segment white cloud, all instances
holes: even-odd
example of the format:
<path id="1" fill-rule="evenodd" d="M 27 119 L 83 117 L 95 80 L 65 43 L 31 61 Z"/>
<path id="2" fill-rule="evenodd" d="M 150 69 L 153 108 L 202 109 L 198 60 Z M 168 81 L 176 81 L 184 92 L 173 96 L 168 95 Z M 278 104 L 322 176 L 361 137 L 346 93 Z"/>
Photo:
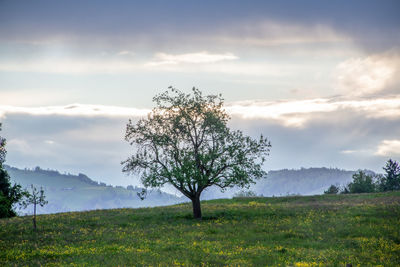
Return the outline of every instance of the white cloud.
<path id="1" fill-rule="evenodd" d="M 345 154 L 352 154 L 358 152 L 355 150 L 343 150 L 341 151 L 340 152 L 340 153 Z"/>
<path id="2" fill-rule="evenodd" d="M 123 60 L 115 60 L 113 59 L 105 60 L 92 59 L 94 60 L 76 59 L 69 59 L 57 58 L 55 59 L 39 59 L 23 61 L 0 62 L 0 71 L 25 72 L 34 72 L 57 73 L 82 74 L 99 73 L 126 73 L 136 71 L 143 67 L 139 63 Z"/>
<path id="3" fill-rule="evenodd" d="M 128 60 L 123 57 L 116 58 L 90 59 L 71 58 L 67 59 L 63 58 L 43 59 L 32 59 L 24 61 L 0 61 L 0 71 L 23 72 L 56 73 L 79 74 L 90 74 L 94 73 L 109 74 L 134 73 L 140 71 L 150 72 L 157 71 L 193 73 L 201 72 L 210 73 L 220 73 L 238 75 L 265 76 L 280 76 L 295 72 L 294 66 L 279 65 L 266 62 L 245 62 L 233 61 L 239 58 L 235 55 L 230 53 L 218 54 L 213 54 L 206 52 L 174 55 L 166 54 L 158 54 L 154 61 L 146 62 Z"/>
<path id="4" fill-rule="evenodd" d="M 349 37 L 336 31 L 332 28 L 324 25 L 316 25 L 314 26 L 285 23 L 274 21 L 254 21 L 250 23 L 235 25 L 236 27 L 227 33 L 217 34 L 213 37 L 217 40 L 224 43 L 241 45 L 262 46 L 294 45 L 324 43 L 322 44 L 333 43 L 348 42 L 352 40 Z"/>
<path id="5" fill-rule="evenodd" d="M 252 101 L 232 103 L 225 108 L 232 115 L 241 117 L 245 119 L 263 119 L 272 120 L 289 127 L 303 127 L 307 122 L 312 120 L 316 116 L 329 113 L 343 111 L 361 114 L 367 118 L 377 118 L 396 119 L 400 118 L 400 96 L 394 96 L 390 98 L 351 100 L 339 100 L 323 98 L 307 100 L 292 100 L 273 102 L 262 102 Z"/>
<path id="6" fill-rule="evenodd" d="M 36 107 L 25 107 L 5 106 L 0 106 L 0 117 L 5 116 L 10 113 L 11 114 L 18 114 L 41 115 L 53 115 L 76 116 L 121 116 L 142 117 L 147 115 L 151 111 L 148 109 L 142 109 L 122 107 L 113 106 L 93 105 L 72 104 L 65 106 L 58 106 Z"/>
<path id="7" fill-rule="evenodd" d="M 232 53 L 214 54 L 210 53 L 206 51 L 201 51 L 201 52 L 182 54 L 175 54 L 177 55 L 172 54 L 160 53 L 155 54 L 155 60 L 146 64 L 149 66 L 173 65 L 184 63 L 198 64 L 203 63 L 213 63 L 228 60 L 234 60 L 239 58 Z"/>
<path id="8" fill-rule="evenodd" d="M 227 103 L 225 110 L 232 116 L 236 116 L 245 119 L 256 119 L 269 120 L 288 127 L 305 127 L 308 122 L 318 119 L 325 115 L 337 112 L 344 112 L 350 114 L 355 114 L 368 118 L 380 118 L 392 120 L 400 118 L 400 94 L 389 98 L 349 100 L 322 98 L 303 100 L 269 101 L 265 102 L 259 101 L 247 101 Z M 9 114 L 18 113 L 34 115 L 53 115 L 76 116 L 95 116 L 128 117 L 142 117 L 147 115 L 151 109 L 140 109 L 114 106 L 92 105 L 73 104 L 65 106 L 29 107 L 0 106 L 0 117 Z"/>
<path id="9" fill-rule="evenodd" d="M 336 89 L 341 93 L 358 96 L 361 95 L 376 93 L 385 89 L 398 78 L 396 74 L 400 69 L 400 54 L 392 51 L 381 54 L 368 56 L 363 58 L 351 58 L 339 64 L 336 69 L 336 81 L 337 79 Z"/>
<path id="10" fill-rule="evenodd" d="M 119 56 L 134 56 L 135 54 L 134 52 L 126 50 L 123 50 L 119 52 L 116 54 Z"/>
<path id="11" fill-rule="evenodd" d="M 154 64 L 146 64 L 146 68 L 150 71 L 164 71 L 168 72 L 191 73 L 216 73 L 239 76 L 249 76 L 252 78 L 256 76 L 260 78 L 264 78 L 272 76 L 276 77 L 280 77 L 289 75 L 295 73 L 295 68 L 288 66 L 276 65 L 271 63 L 243 62 L 218 62 L 216 63 L 192 64 L 168 64 L 170 63 L 152 65 Z"/>
<path id="12" fill-rule="evenodd" d="M 378 145 L 377 150 L 375 154 L 380 156 L 384 156 L 388 157 L 396 155 L 400 155 L 400 140 L 399 140 L 393 139 L 395 140 L 384 140 Z"/>
<path id="13" fill-rule="evenodd" d="M 316 99 L 312 100 L 289 101 L 267 102 L 255 102 L 251 101 L 234 103 L 226 107 L 227 112 L 232 115 L 241 117 L 247 119 L 270 119 L 282 123 L 287 126 L 299 127 L 303 125 L 307 119 L 306 114 L 317 112 L 327 112 L 332 111 L 336 108 L 329 104 L 327 99 Z"/>

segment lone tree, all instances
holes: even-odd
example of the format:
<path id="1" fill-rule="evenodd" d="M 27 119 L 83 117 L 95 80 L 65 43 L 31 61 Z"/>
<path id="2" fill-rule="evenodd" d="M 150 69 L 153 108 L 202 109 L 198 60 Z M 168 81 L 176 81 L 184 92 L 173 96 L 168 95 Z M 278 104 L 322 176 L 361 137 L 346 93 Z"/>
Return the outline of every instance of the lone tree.
<path id="1" fill-rule="evenodd" d="M 148 115 L 147 119 L 140 119 L 135 125 L 130 119 L 127 125 L 125 138 L 134 148 L 135 153 L 123 163 L 123 172 L 137 173 L 141 175 L 141 179 L 145 187 L 159 187 L 165 184 L 171 184 L 184 195 L 192 201 L 194 218 L 201 219 L 200 196 L 204 189 L 210 186 L 216 186 L 222 189 L 235 186 L 247 187 L 256 180 L 266 176 L 266 172 L 262 170 L 262 165 L 270 150 L 270 142 L 261 135 L 258 141 L 244 135 L 240 130 L 234 131 L 228 128 L 227 123 L 230 118 L 223 108 L 223 100 L 221 95 L 212 95 L 204 96 L 200 90 L 193 88 L 193 94 L 186 94 L 169 86 L 167 91 L 155 96 L 152 101 L 157 105 Z"/>
<path id="2" fill-rule="evenodd" d="M 30 205 L 33 204 L 34 208 L 33 225 L 34 230 L 36 231 L 37 227 L 36 222 L 36 209 L 37 205 L 43 206 L 42 207 L 48 203 L 45 199 L 44 191 L 42 187 L 41 187 L 39 191 L 37 188 L 32 185 L 31 186 L 31 192 L 28 192 L 28 193 L 22 202 L 22 204 L 24 207 L 25 208 Z"/>
<path id="3" fill-rule="evenodd" d="M 10 178 L 7 171 L 4 169 L 3 164 L 5 160 L 6 155 L 6 151 L 5 147 L 6 143 L 6 140 L 0 136 L 0 218 L 11 217 L 16 216 L 16 213 L 14 209 L 14 205 L 20 202 L 21 198 L 26 195 L 26 191 L 22 190 L 21 186 L 18 184 L 11 185 Z M 0 131 L 1 129 L 1 122 L 0 124 Z"/>

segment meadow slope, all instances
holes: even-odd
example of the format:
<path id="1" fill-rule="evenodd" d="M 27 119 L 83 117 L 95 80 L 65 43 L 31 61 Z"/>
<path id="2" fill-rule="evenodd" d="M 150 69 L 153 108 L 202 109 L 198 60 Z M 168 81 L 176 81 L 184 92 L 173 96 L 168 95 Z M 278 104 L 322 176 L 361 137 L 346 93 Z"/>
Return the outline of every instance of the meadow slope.
<path id="1" fill-rule="evenodd" d="M 33 232 L 30 216 L 0 220 L 0 266 L 44 265 L 115 266 L 137 265 L 170 266 L 203 265 L 214 266 L 343 266 L 347 263 L 363 266 L 373 265 L 392 266 L 400 266 L 400 192 L 323 196 L 227 199 L 202 202 L 204 218 L 200 221 L 191 219 L 191 207 L 189 203 L 165 207 L 130 209 L 102 210 L 44 215 L 38 217 L 38 233 Z"/>

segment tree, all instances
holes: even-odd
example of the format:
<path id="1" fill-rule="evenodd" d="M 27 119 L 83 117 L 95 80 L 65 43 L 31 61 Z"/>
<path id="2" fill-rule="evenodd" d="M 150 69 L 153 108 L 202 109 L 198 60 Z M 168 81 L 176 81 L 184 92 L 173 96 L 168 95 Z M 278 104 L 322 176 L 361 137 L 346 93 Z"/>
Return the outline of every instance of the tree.
<path id="1" fill-rule="evenodd" d="M 6 151 L 5 147 L 6 143 L 6 140 L 0 136 L 0 218 L 4 218 L 16 216 L 16 211 L 15 213 L 14 207 L 22 198 L 26 193 L 19 184 L 14 184 L 12 187 L 8 173 L 4 168 L 3 164 L 5 160 L 6 155 Z M 0 131 L 1 129 L 1 122 L 0 124 Z"/>
<path id="2" fill-rule="evenodd" d="M 324 190 L 324 194 L 338 194 L 340 190 L 339 186 L 338 185 L 334 185 L 332 184 L 325 192 Z"/>
<path id="3" fill-rule="evenodd" d="M 146 119 L 140 119 L 135 125 L 130 119 L 127 125 L 125 138 L 134 148 L 135 153 L 123 163 L 123 172 L 138 173 L 145 187 L 159 187 L 169 183 L 192 201 L 194 218 L 202 219 L 200 196 L 204 189 L 210 186 L 217 186 L 222 190 L 234 186 L 247 187 L 257 179 L 265 177 L 267 173 L 261 168 L 270 149 L 270 142 L 261 135 L 256 141 L 238 130 L 234 131 L 228 128 L 227 123 L 230 118 L 223 108 L 223 100 L 221 95 L 212 95 L 204 96 L 200 90 L 193 88 L 192 94 L 186 94 L 169 86 L 169 90 L 154 97 L 153 101 L 156 105 Z"/>
<path id="4" fill-rule="evenodd" d="M 398 162 L 394 161 L 390 158 L 387 162 L 385 167 L 383 167 L 386 173 L 380 181 L 380 187 L 381 191 L 387 191 L 400 190 L 400 167 Z"/>
<path id="5" fill-rule="evenodd" d="M 365 193 L 374 192 L 375 190 L 375 185 L 373 181 L 373 177 L 370 175 L 368 175 L 363 171 L 360 170 L 352 176 L 353 180 L 352 182 L 348 184 L 348 191 L 351 193 Z"/>
<path id="6" fill-rule="evenodd" d="M 45 199 L 44 191 L 42 187 L 41 187 L 39 191 L 37 188 L 32 185 L 31 186 L 31 191 L 29 192 L 28 193 L 22 202 L 22 204 L 24 207 L 25 208 L 30 205 L 33 204 L 34 208 L 33 225 L 34 230 L 36 231 L 37 227 L 36 226 L 36 206 L 38 205 L 42 206 L 42 207 L 48 203 Z"/>

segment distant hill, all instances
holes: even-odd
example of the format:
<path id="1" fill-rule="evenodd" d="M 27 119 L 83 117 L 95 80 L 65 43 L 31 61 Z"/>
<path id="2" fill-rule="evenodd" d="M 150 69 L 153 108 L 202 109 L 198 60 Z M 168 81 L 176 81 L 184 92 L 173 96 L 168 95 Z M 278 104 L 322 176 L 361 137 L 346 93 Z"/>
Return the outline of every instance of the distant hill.
<path id="1" fill-rule="evenodd" d="M 344 185 L 352 181 L 352 175 L 357 171 L 351 171 L 334 168 L 302 168 L 297 170 L 292 169 L 292 170 L 287 169 L 272 171 L 268 172 L 267 178 L 258 182 L 257 185 L 252 187 L 252 189 L 255 193 L 267 196 L 304 195 L 309 195 L 322 194 L 331 184 Z"/>
<path id="2" fill-rule="evenodd" d="M 50 213 L 70 211 L 132 207 L 132 208 L 157 206 L 173 204 L 190 200 L 184 197 L 178 197 L 158 190 L 150 191 L 144 201 L 140 200 L 136 193 L 141 192 L 142 188 L 130 186 L 126 188 L 119 186 L 115 187 L 94 181 L 83 174 L 74 175 L 68 174 L 61 174 L 57 171 L 51 170 L 44 170 L 38 167 L 32 170 L 27 169 L 23 170 L 9 166 L 5 166 L 13 181 L 27 187 L 33 184 L 38 187 L 43 186 L 49 203 L 44 207 L 39 207 L 39 213 Z M 286 169 L 282 170 L 269 171 L 267 178 L 259 181 L 249 189 L 258 195 L 269 196 L 304 195 L 311 195 L 322 194 L 331 184 L 344 185 L 348 183 L 352 180 L 352 175 L 357 171 L 351 171 L 334 168 L 303 168 L 290 170 Z M 223 193 L 216 187 L 210 187 L 205 190 L 202 195 L 202 199 L 231 198 L 241 189 L 237 188 L 229 189 Z M 31 213 L 29 209 L 22 213 Z"/>
<path id="3" fill-rule="evenodd" d="M 351 171 L 334 168 L 326 168 L 314 168 L 288 169 L 269 171 L 266 179 L 259 180 L 256 184 L 251 186 L 249 189 L 258 195 L 269 196 L 303 195 L 313 195 L 322 194 L 331 184 L 344 185 L 352 181 L 352 175 L 357 171 Z M 218 188 L 208 188 L 203 195 L 203 199 L 223 198 L 232 197 L 237 192 L 241 190 L 237 188 L 229 189 L 222 194 Z M 374 172 L 366 170 L 367 173 L 372 173 Z"/>
<path id="4" fill-rule="evenodd" d="M 143 189 L 138 187 L 128 186 L 128 189 L 121 186 L 115 187 L 94 181 L 83 174 L 74 175 L 70 174 L 62 174 L 57 171 L 51 170 L 44 170 L 38 167 L 32 170 L 24 169 L 24 170 L 12 167 L 6 165 L 5 168 L 8 172 L 11 178 L 12 183 L 16 182 L 20 184 L 25 188 L 32 184 L 38 187 L 42 186 L 45 191 L 46 198 L 49 202 L 46 206 L 38 208 L 38 213 L 51 213 L 71 211 L 118 208 L 128 207 L 132 208 L 158 206 L 175 204 L 187 200 L 173 195 L 162 192 L 158 190 L 149 191 L 146 198 L 142 201 L 136 194 Z M 27 207 L 29 209 L 20 211 L 22 213 L 31 213 L 31 207 Z"/>

